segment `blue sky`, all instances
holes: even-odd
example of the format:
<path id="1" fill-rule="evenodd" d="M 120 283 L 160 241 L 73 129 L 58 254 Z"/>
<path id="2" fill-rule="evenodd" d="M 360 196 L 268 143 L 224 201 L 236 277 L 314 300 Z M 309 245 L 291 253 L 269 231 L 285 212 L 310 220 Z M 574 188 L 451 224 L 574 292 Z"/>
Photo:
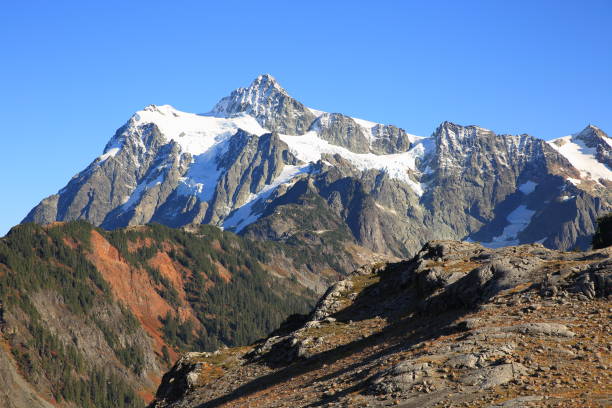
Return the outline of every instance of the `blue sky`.
<path id="1" fill-rule="evenodd" d="M 499 133 L 527 133 L 547 139 L 573 133 L 591 122 L 612 134 L 612 1 L 355 1 L 222 1 L 148 1 L 29 1 L 5 2 L 0 11 L 0 111 L 2 146 L 0 153 L 0 236 L 20 221 L 42 198 L 55 192 L 100 154 L 107 140 L 134 112 L 149 104 L 170 104 L 184 111 L 205 112 L 234 88 L 247 85 L 260 73 L 272 73 L 293 96 L 309 106 L 400 126 L 413 134 L 428 135 L 444 120 L 487 127 Z"/>

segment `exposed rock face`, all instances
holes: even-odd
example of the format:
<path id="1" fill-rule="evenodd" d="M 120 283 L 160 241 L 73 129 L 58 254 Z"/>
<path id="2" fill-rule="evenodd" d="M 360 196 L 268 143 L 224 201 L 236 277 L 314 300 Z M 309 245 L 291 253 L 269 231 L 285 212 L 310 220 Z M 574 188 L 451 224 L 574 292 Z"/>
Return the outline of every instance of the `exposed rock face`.
<path id="1" fill-rule="evenodd" d="M 299 135 L 305 133 L 315 119 L 315 115 L 301 103 L 290 96 L 268 73 L 260 76 L 247 88 L 240 88 L 232 92 L 230 96 L 223 98 L 212 110 L 212 114 L 229 117 L 243 113 L 253 116 L 265 128 L 275 132 L 292 135 Z"/>
<path id="2" fill-rule="evenodd" d="M 239 208 L 249 200 L 252 195 L 262 190 L 265 186 L 273 183 L 275 179 L 279 177 L 285 165 L 297 165 L 299 161 L 289 151 L 287 145 L 280 140 L 277 134 L 266 134 L 260 137 L 240 132 L 230 140 L 230 146 L 228 150 L 219 160 L 219 166 L 226 169 L 216 186 L 213 203 L 208 210 L 203 222 L 217 224 L 229 214 L 232 209 Z"/>
<path id="3" fill-rule="evenodd" d="M 522 407 L 534 402 L 545 401 L 544 406 L 604 406 L 610 402 L 607 387 L 610 334 L 607 325 L 612 279 L 612 248 L 590 252 L 557 252 L 536 244 L 491 250 L 474 243 L 435 240 L 427 244 L 412 259 L 393 264 L 380 263 L 360 268 L 343 280 L 331 286 L 309 315 L 294 319 L 282 330 L 248 348 L 220 350 L 216 355 L 186 357 L 165 377 L 152 406 L 180 408 L 235 406 L 264 407 L 362 406 L 446 407 L 451 406 L 490 407 Z M 179 386 L 173 394 L 166 391 L 187 381 L 198 386 Z M 201 367 L 187 372 L 178 372 L 185 366 Z"/>
<path id="4" fill-rule="evenodd" d="M 30 212 L 25 220 L 43 223 L 50 223 L 49 214 L 57 221 L 83 219 L 97 225 L 103 225 L 108 228 L 145 223 L 149 221 L 157 206 L 163 203 L 176 186 L 178 178 L 186 171 L 186 161 L 179 156 L 178 145 L 172 142 L 168 143 L 155 124 L 148 124 L 141 126 L 133 126 L 134 118 L 125 126 L 120 128 L 105 149 L 105 155 L 98 158 L 82 172 L 76 175 L 58 195 L 50 197 Z M 115 156 L 105 157 L 116 145 L 121 145 Z"/>
<path id="5" fill-rule="evenodd" d="M 469 235 L 468 231 L 477 229 L 482 220 L 494 220 L 497 206 L 516 192 L 521 180 L 526 181 L 546 175 L 544 152 L 545 142 L 526 135 L 516 136 L 503 135 L 499 136 L 488 130 L 473 126 L 463 127 L 445 121 L 435 132 L 436 151 L 428 165 L 431 170 L 432 187 L 425 194 L 423 199 L 432 208 L 433 224 L 445 229 L 449 237 L 456 234 Z"/>
<path id="6" fill-rule="evenodd" d="M 158 390 L 158 394 L 169 400 L 176 400 L 183 396 L 187 390 L 191 390 L 199 385 L 198 380 L 202 374 L 202 369 L 205 363 L 198 361 L 211 357 L 215 353 L 199 352 L 191 352 L 181 357 L 174 365 L 169 372 L 166 373 L 162 379 L 163 386 Z"/>
<path id="7" fill-rule="evenodd" d="M 379 154 L 393 154 L 408 151 L 415 140 L 413 136 L 407 134 L 403 129 L 390 125 L 386 125 L 376 124 L 371 130 L 373 138 L 371 145 L 371 152 Z"/>
<path id="8" fill-rule="evenodd" d="M 345 147 L 349 150 L 356 153 L 370 153 L 370 140 L 365 133 L 367 130 L 358 125 L 353 119 L 344 115 L 337 113 L 324 113 L 314 121 L 309 130 L 317 131 L 320 137 L 332 144 Z"/>
<path id="9" fill-rule="evenodd" d="M 357 243 L 373 251 L 408 257 L 430 239 L 471 239 L 492 247 L 539 242 L 552 249 L 588 248 L 597 217 L 612 209 L 612 171 L 610 167 L 612 139 L 593 125 L 576 134 L 547 142 L 528 135 L 497 135 L 488 129 L 443 122 L 429 138 L 416 137 L 395 126 L 373 123 L 341 114 L 315 111 L 295 100 L 269 75 L 261 75 L 248 88 L 239 88 L 221 100 L 207 116 L 185 113 L 168 106 L 150 106 L 134 115 L 113 137 L 100 157 L 56 194 L 45 199 L 23 220 L 41 223 L 82 219 L 109 229 L 156 222 L 175 227 L 191 224 L 208 223 L 252 236 L 288 242 L 316 240 L 339 241 L 343 245 Z M 329 232 L 339 231 L 332 239 Z"/>

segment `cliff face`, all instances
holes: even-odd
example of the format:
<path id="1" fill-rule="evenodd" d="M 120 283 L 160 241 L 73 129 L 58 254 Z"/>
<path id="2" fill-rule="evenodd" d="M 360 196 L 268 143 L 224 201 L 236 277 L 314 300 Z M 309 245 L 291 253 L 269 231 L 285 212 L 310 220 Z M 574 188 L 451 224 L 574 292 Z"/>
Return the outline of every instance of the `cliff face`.
<path id="1" fill-rule="evenodd" d="M 310 407 L 314 406 L 373 407 L 396 405 L 404 407 L 514 407 L 537 406 L 597 407 L 610 405 L 609 365 L 611 356 L 608 317 L 612 292 L 612 248 L 588 252 L 560 252 L 547 249 L 540 244 L 488 249 L 478 244 L 449 241 L 434 241 L 427 244 L 412 259 L 392 264 L 380 263 L 360 268 L 331 287 L 308 315 L 295 316 L 269 337 L 248 347 L 219 350 L 213 353 L 188 353 L 165 375 L 151 407 Z"/>
<path id="2" fill-rule="evenodd" d="M 163 374 L 182 351 L 194 348 L 212 351 L 220 347 L 244 345 L 263 337 L 276 328 L 289 314 L 307 311 L 313 303 L 316 291 L 338 277 L 344 261 L 349 268 L 362 262 L 362 257 L 377 256 L 353 244 L 346 244 L 333 268 L 321 257 L 312 260 L 311 251 L 318 251 L 317 246 L 302 248 L 251 241 L 211 226 L 197 226 L 180 230 L 157 225 L 108 232 L 81 221 L 48 225 L 24 224 L 16 227 L 0 241 L 0 377 L 5 391 L 0 400 L 0 406 L 21 407 L 75 406 L 84 407 L 138 407 L 151 400 Z"/>

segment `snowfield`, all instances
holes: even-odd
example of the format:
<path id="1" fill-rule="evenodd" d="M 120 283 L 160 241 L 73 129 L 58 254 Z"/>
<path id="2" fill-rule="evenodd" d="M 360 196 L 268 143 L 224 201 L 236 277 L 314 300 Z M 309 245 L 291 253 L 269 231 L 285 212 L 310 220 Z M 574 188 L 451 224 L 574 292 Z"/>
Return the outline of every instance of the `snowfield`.
<path id="1" fill-rule="evenodd" d="M 392 178 L 406 182 L 419 196 L 423 194 L 423 188 L 420 183 L 414 180 L 410 177 L 410 172 L 417 172 L 416 159 L 421 158 L 427 153 L 426 144 L 419 143 L 407 152 L 403 153 L 384 155 L 378 155 L 371 153 L 355 153 L 343 147 L 334 145 L 320 138 L 314 130 L 301 136 L 280 135 L 281 139 L 288 145 L 292 153 L 302 161 L 314 163 L 321 159 L 323 154 L 338 155 L 349 161 L 359 170 L 363 171 L 373 169 L 381 170 L 385 172 Z"/>
<path id="2" fill-rule="evenodd" d="M 530 223 L 532 218 L 536 211 L 527 209 L 526 205 L 520 205 L 506 217 L 508 224 L 499 236 L 494 237 L 492 241 L 488 242 L 482 242 L 482 245 L 491 248 L 498 248 L 506 246 L 518 245 L 519 243 L 518 234 L 524 230 Z"/>
<path id="3" fill-rule="evenodd" d="M 587 147 L 582 140 L 576 138 L 576 134 L 548 141 L 548 144 L 562 155 L 567 158 L 572 165 L 581 172 L 581 176 L 588 179 L 596 180 L 603 179 L 612 181 L 612 170 L 602 163 L 596 160 L 595 155 L 596 149 Z M 606 139 L 606 142 L 612 146 L 612 141 Z"/>
<path id="4" fill-rule="evenodd" d="M 230 118 L 223 118 L 205 115 L 182 112 L 169 105 L 156 106 L 151 105 L 136 113 L 129 122 L 135 127 L 151 123 L 155 124 L 168 140 L 173 140 L 180 145 L 183 151 L 195 155 L 203 154 L 216 144 L 234 135 L 240 128 L 257 136 L 269 132 L 260 126 L 256 119 L 248 115 L 241 115 Z"/>

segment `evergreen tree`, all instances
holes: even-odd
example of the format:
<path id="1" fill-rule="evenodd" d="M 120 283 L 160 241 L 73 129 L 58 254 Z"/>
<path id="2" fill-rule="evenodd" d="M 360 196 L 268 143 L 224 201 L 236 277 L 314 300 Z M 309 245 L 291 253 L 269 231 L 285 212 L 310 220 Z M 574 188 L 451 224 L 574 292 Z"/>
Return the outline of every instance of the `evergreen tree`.
<path id="1" fill-rule="evenodd" d="M 597 228 L 592 240 L 593 249 L 598 249 L 605 248 L 612 245 L 612 213 L 609 213 L 597 219 Z"/>

